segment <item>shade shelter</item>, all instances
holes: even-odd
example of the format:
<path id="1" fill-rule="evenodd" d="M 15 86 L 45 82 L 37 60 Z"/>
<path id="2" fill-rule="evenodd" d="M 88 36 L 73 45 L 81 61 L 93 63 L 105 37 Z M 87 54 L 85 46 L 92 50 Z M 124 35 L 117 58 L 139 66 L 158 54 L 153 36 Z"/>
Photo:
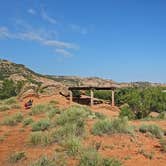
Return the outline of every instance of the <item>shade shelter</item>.
<path id="1" fill-rule="evenodd" d="M 70 87 L 68 88 L 69 92 L 70 99 L 70 103 L 72 103 L 73 99 L 73 96 L 72 91 L 77 90 L 89 90 L 90 92 L 90 105 L 93 106 L 94 104 L 94 90 L 111 90 L 112 94 L 111 102 L 112 104 L 110 105 L 115 106 L 115 91 L 118 87 L 119 88 L 121 87 L 117 85 L 113 85 L 108 87 L 102 86 L 104 87 L 100 86 L 99 87 L 95 86 L 78 86 Z"/>

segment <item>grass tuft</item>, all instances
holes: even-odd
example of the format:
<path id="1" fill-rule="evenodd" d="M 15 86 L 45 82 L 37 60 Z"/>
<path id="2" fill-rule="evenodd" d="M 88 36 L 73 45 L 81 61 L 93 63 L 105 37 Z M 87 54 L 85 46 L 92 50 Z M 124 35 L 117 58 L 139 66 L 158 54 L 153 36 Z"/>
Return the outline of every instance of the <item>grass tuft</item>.
<path id="1" fill-rule="evenodd" d="M 32 112 L 31 110 L 30 115 L 35 115 L 43 113 L 53 109 L 54 107 L 50 104 L 38 104 L 40 105 L 35 105 L 37 106 L 32 107 Z"/>
<path id="2" fill-rule="evenodd" d="M 21 113 L 17 113 L 9 117 L 7 117 L 4 119 L 2 124 L 7 125 L 15 125 L 23 120 L 23 115 Z"/>
<path id="3" fill-rule="evenodd" d="M 88 114 L 89 116 L 91 112 L 85 107 L 75 106 L 71 106 L 73 107 L 68 108 L 66 111 L 62 112 L 60 116 L 58 117 L 56 121 L 58 125 L 63 125 L 67 123 L 74 123 L 78 121 L 82 121 L 86 119 L 87 117 L 88 119 Z"/>
<path id="4" fill-rule="evenodd" d="M 27 118 L 23 120 L 23 125 L 24 127 L 28 125 L 33 123 L 33 119 L 31 118 Z"/>
<path id="5" fill-rule="evenodd" d="M 166 152 L 166 139 L 161 139 L 160 141 L 161 149 L 163 152 Z"/>
<path id="6" fill-rule="evenodd" d="M 20 109 L 22 107 L 18 104 L 13 104 L 12 106 L 11 104 L 11 109 Z"/>
<path id="7" fill-rule="evenodd" d="M 84 151 L 83 150 L 78 166 L 120 166 L 122 165 L 120 161 L 116 159 L 112 158 L 102 158 L 96 150 L 92 149 L 88 149 Z"/>
<path id="8" fill-rule="evenodd" d="M 55 163 L 51 160 L 47 158 L 49 157 L 46 156 L 44 156 L 42 157 L 32 164 L 30 165 L 33 166 L 55 166 Z"/>
<path id="9" fill-rule="evenodd" d="M 149 132 L 150 133 L 157 138 L 163 138 L 164 134 L 163 130 L 159 127 L 158 126 L 153 124 L 151 125 L 144 125 L 144 124 L 140 126 L 139 131 L 143 133 L 145 133 Z"/>
<path id="10" fill-rule="evenodd" d="M 57 115 L 58 113 L 59 115 L 61 111 L 57 108 L 53 108 L 47 112 L 47 115 L 49 119 L 51 119 Z"/>
<path id="11" fill-rule="evenodd" d="M 16 98 L 14 97 L 11 98 L 3 100 L 0 100 L 0 105 L 1 103 L 0 110 L 1 111 L 6 111 L 12 109 L 20 109 L 21 107 L 18 102 Z"/>
<path id="12" fill-rule="evenodd" d="M 11 109 L 10 108 L 10 107 L 5 105 L 1 105 L 3 106 L 0 106 L 0 112 L 6 111 Z"/>
<path id="13" fill-rule="evenodd" d="M 32 145 L 36 145 L 41 144 L 42 140 L 42 132 L 40 131 L 36 132 L 33 132 L 30 134 L 28 142 L 32 144 Z"/>
<path id="14" fill-rule="evenodd" d="M 48 128 L 50 125 L 50 121 L 47 119 L 42 119 L 37 122 L 32 123 L 32 131 L 41 131 L 42 130 L 43 131 L 47 129 L 48 129 Z"/>
<path id="15" fill-rule="evenodd" d="M 122 107 L 119 115 L 120 118 L 126 117 L 130 120 L 135 119 L 135 115 L 133 111 L 127 106 L 123 106 L 125 107 Z"/>
<path id="16" fill-rule="evenodd" d="M 101 157 L 97 152 L 96 150 L 92 149 L 88 149 L 84 151 L 83 151 L 81 155 L 80 161 L 79 162 L 79 166 L 101 166 L 102 164 Z"/>
<path id="17" fill-rule="evenodd" d="M 9 156 L 9 162 L 12 163 L 16 163 L 21 160 L 21 159 L 26 158 L 25 152 L 15 152 Z"/>
<path id="18" fill-rule="evenodd" d="M 64 146 L 67 150 L 67 154 L 70 156 L 74 156 L 78 155 L 79 152 L 80 154 L 81 147 L 81 143 L 79 138 L 77 137 L 72 137 L 68 138 L 65 142 Z"/>
<path id="19" fill-rule="evenodd" d="M 28 142 L 33 145 L 41 145 L 46 146 L 50 144 L 54 141 L 52 136 L 51 133 L 51 132 L 46 131 L 44 132 L 38 131 L 36 132 L 32 132 L 29 137 L 29 141 Z"/>
<path id="20" fill-rule="evenodd" d="M 85 126 L 84 122 L 81 121 L 81 122 L 78 123 L 78 122 L 74 124 L 65 124 L 65 125 L 60 127 L 57 131 L 52 134 L 54 138 L 54 140 L 60 143 L 67 138 L 71 137 L 72 136 L 80 137 L 84 136 L 85 132 Z"/>
<path id="21" fill-rule="evenodd" d="M 11 98 L 4 100 L 4 104 L 8 105 L 17 104 L 17 99 L 15 97 L 11 97 Z"/>
<path id="22" fill-rule="evenodd" d="M 101 120 L 95 123 L 92 129 L 92 134 L 97 135 L 107 134 L 122 133 L 127 133 L 132 134 L 133 132 L 133 130 L 131 126 L 129 126 L 128 121 L 128 119 L 126 118 L 120 118 L 112 120 L 105 119 L 107 120 Z"/>

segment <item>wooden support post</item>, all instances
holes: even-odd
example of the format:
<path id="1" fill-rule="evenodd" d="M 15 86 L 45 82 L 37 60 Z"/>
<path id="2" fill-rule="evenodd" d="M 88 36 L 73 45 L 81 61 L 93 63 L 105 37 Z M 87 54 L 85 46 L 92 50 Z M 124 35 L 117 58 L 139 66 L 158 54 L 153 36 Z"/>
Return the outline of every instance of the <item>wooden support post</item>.
<path id="1" fill-rule="evenodd" d="M 90 91 L 91 96 L 90 97 L 91 101 L 90 105 L 93 106 L 94 102 L 94 93 L 92 88 Z"/>
<path id="2" fill-rule="evenodd" d="M 73 98 L 73 96 L 72 91 L 69 91 L 70 100 L 70 104 L 72 104 Z"/>
<path id="3" fill-rule="evenodd" d="M 113 89 L 112 92 L 112 107 L 116 106 L 115 105 L 114 93 L 115 93 Z"/>

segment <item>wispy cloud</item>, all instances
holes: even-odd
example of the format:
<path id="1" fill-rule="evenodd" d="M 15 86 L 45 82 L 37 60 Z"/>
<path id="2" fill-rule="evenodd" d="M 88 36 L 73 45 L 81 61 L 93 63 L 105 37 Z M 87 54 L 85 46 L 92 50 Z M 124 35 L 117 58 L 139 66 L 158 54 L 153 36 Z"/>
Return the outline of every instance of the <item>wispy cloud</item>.
<path id="1" fill-rule="evenodd" d="M 15 39 L 19 40 L 34 41 L 43 45 L 46 46 L 52 47 L 56 52 L 57 53 L 67 56 L 71 55 L 69 49 L 74 50 L 78 49 L 78 46 L 72 43 L 68 42 L 61 41 L 53 39 L 49 37 L 50 35 L 48 34 L 47 36 L 47 31 L 44 32 L 44 29 L 42 34 L 40 30 L 32 30 L 32 29 L 29 31 L 27 30 L 23 32 L 12 32 L 6 27 L 0 27 L 0 39 Z M 42 35 L 43 34 L 45 35 Z"/>
<path id="2" fill-rule="evenodd" d="M 52 24 L 57 24 L 57 20 L 54 18 L 48 15 L 44 9 L 42 9 L 41 12 L 41 16 L 43 19 L 44 20 Z"/>
<path id="3" fill-rule="evenodd" d="M 9 38 L 13 38 L 11 34 L 9 33 L 8 28 L 3 26 L 4 27 L 0 27 L 0 38 L 6 39 Z"/>
<path id="4" fill-rule="evenodd" d="M 71 24 L 69 25 L 72 31 L 83 34 L 84 35 L 86 35 L 88 33 L 88 29 L 84 27 L 82 27 L 78 25 L 74 24 Z"/>
<path id="5" fill-rule="evenodd" d="M 66 57 L 71 56 L 73 55 L 68 51 L 64 50 L 66 49 L 61 49 L 57 48 L 55 51 L 55 52 L 64 56 L 68 56 Z"/>
<path id="6" fill-rule="evenodd" d="M 54 40 L 45 40 L 44 43 L 46 45 L 55 47 L 59 46 L 58 47 L 70 49 L 76 49 L 74 50 L 78 49 L 78 46 L 74 44 L 60 41 Z"/>
<path id="7" fill-rule="evenodd" d="M 32 15 L 35 15 L 36 13 L 37 12 L 33 9 L 31 8 L 27 10 L 28 13 Z"/>

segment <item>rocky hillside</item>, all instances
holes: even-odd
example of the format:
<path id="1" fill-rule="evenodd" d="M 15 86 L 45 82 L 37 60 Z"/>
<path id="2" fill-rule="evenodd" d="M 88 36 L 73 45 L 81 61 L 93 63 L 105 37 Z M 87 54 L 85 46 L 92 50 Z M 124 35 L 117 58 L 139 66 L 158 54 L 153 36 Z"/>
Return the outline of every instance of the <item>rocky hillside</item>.
<path id="1" fill-rule="evenodd" d="M 97 86 L 108 87 L 114 85 L 120 85 L 118 86 L 122 88 L 125 87 L 144 87 L 155 86 L 159 86 L 166 87 L 166 84 L 157 83 L 147 82 L 128 82 L 130 83 L 126 82 L 122 83 L 116 82 L 112 80 L 108 79 L 104 79 L 97 77 L 84 77 L 86 78 L 75 76 L 53 76 L 47 75 L 47 77 L 63 84 L 67 86 Z"/>
<path id="2" fill-rule="evenodd" d="M 6 60 L 0 60 L 0 80 L 9 79 L 11 79 L 15 81 L 21 81 L 19 80 L 26 81 L 27 81 L 37 85 L 43 85 L 41 86 L 56 84 L 62 85 L 63 83 L 63 86 L 110 86 L 113 84 L 118 84 L 112 80 L 109 80 L 96 77 L 88 77 L 86 78 L 74 76 L 57 76 L 43 75 L 36 73 L 28 68 L 21 64 L 17 64 L 10 62 Z"/>
<path id="3" fill-rule="evenodd" d="M 17 83 L 18 82 L 22 82 L 24 85 L 21 90 L 20 95 L 22 97 L 24 97 L 28 95 L 48 95 L 61 93 L 62 94 L 67 95 L 67 88 L 63 84 L 52 79 L 48 78 L 45 76 L 34 72 L 23 65 L 21 64 L 17 64 L 10 62 L 6 60 L 0 60 L 0 83 L 2 84 L 5 79 L 10 79 Z"/>
<path id="4" fill-rule="evenodd" d="M 47 76 L 47 77 L 55 80 L 56 81 L 63 83 L 64 85 L 71 86 L 111 86 L 113 84 L 117 84 L 116 82 L 112 80 L 104 79 L 97 77 L 84 77 L 86 78 L 75 76 Z"/>
<path id="5" fill-rule="evenodd" d="M 28 68 L 21 64 L 17 64 L 10 62 L 6 60 L 1 60 L 0 58 L 0 87 L 5 79 L 10 79 L 14 81 L 15 82 L 23 82 L 24 85 L 21 90 L 20 95 L 21 97 L 25 97 L 28 95 L 45 95 L 58 94 L 60 93 L 64 95 L 68 95 L 68 92 L 67 87 L 70 86 L 110 86 L 114 84 L 119 85 L 120 85 L 120 87 L 147 86 L 166 86 L 163 84 L 158 84 L 146 82 L 123 83 L 118 83 L 112 80 L 104 79 L 96 77 L 82 78 L 83 77 L 69 76 L 57 76 L 43 75 L 36 73 Z"/>

